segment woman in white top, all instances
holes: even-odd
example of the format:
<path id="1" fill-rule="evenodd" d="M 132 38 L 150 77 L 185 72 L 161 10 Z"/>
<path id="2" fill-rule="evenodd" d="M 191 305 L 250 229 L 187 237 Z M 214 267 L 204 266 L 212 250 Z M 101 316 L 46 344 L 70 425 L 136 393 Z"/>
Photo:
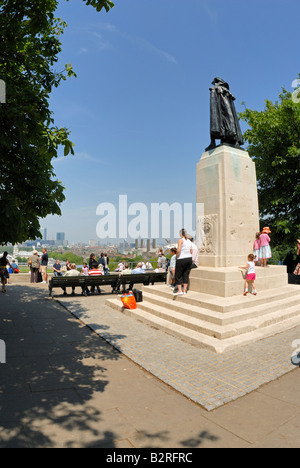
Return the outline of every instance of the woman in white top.
<path id="1" fill-rule="evenodd" d="M 188 288 L 190 270 L 192 265 L 192 245 L 191 241 L 187 239 L 187 233 L 183 228 L 180 232 L 181 237 L 178 243 L 176 258 L 175 279 L 175 284 L 178 288 L 178 292 L 174 292 L 174 295 L 185 295 L 187 292 L 187 286 Z"/>

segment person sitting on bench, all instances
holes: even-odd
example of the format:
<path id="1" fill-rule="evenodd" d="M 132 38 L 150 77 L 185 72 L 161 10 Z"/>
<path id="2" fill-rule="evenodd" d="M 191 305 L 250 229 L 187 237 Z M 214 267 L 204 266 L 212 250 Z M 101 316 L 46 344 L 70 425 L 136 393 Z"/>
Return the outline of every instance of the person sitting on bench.
<path id="1" fill-rule="evenodd" d="M 89 276 L 102 276 L 103 274 L 103 268 L 101 264 L 97 266 L 94 264 L 92 269 L 89 270 L 88 275 Z M 92 284 L 90 293 L 93 294 L 95 293 L 95 285 L 93 285 Z M 98 293 L 101 294 L 101 291 L 99 286 L 96 286 L 97 288 Z"/>
<path id="2" fill-rule="evenodd" d="M 143 266 L 143 262 L 140 262 L 138 263 L 136 268 L 132 270 L 132 274 L 134 274 L 147 273 L 144 271 L 146 270 L 142 268 Z"/>
<path id="3" fill-rule="evenodd" d="M 64 277 L 75 277 L 80 276 L 80 272 L 77 269 L 76 265 L 73 262 L 71 265 L 71 269 L 64 274 Z M 63 291 L 64 291 L 64 295 L 67 295 L 66 291 L 66 287 L 62 287 Z M 72 295 L 76 294 L 75 293 L 75 287 L 72 287 Z"/>

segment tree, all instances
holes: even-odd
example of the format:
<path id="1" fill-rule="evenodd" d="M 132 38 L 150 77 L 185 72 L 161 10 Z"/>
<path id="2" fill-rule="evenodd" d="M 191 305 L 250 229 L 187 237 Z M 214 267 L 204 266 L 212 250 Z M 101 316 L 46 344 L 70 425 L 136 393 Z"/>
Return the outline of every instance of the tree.
<path id="1" fill-rule="evenodd" d="M 274 104 L 267 99 L 265 109 L 261 112 L 246 109 L 240 115 L 241 119 L 249 124 L 249 128 L 244 135 L 244 139 L 249 143 L 248 152 L 256 163 L 258 182 L 258 191 L 261 221 L 263 225 L 270 225 L 272 232 L 272 245 L 293 246 L 300 233 L 300 115 L 300 106 L 297 89 L 293 95 L 283 89 L 278 101 Z"/>
<path id="2" fill-rule="evenodd" d="M 61 49 L 60 37 L 67 23 L 54 17 L 54 13 L 58 5 L 58 0 L 2 0 L 0 6 L 0 80 L 6 84 L 5 102 L 0 104 L 0 201 L 0 218 L 1 222 L 0 235 L 0 244 L 20 242 L 41 237 L 39 219 L 51 214 L 61 214 L 60 205 L 64 199 L 64 188 L 61 182 L 57 180 L 53 170 L 52 160 L 57 157 L 61 146 L 65 155 L 74 154 L 73 145 L 69 138 L 70 132 L 66 127 L 59 128 L 55 125 L 53 114 L 49 108 L 49 99 L 52 89 L 59 86 L 68 77 L 76 76 L 70 64 L 65 65 L 64 70 L 56 71 L 54 67 Z M 86 4 L 94 7 L 100 12 L 103 8 L 107 11 L 114 6 L 110 0 L 83 0 Z"/>
<path id="3" fill-rule="evenodd" d="M 82 265 L 83 263 L 83 257 L 77 255 L 71 252 L 67 252 L 60 254 L 56 252 L 48 252 L 49 257 L 50 257 L 56 260 L 57 259 L 64 261 L 70 260 L 69 261 L 70 263 L 74 263 L 77 265 Z"/>

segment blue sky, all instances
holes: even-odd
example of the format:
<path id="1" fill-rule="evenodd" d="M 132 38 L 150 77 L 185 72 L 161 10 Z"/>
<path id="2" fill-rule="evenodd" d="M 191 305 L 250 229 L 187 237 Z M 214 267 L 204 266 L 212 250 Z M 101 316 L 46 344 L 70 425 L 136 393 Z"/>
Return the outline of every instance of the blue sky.
<path id="1" fill-rule="evenodd" d="M 75 146 L 75 156 L 61 157 L 54 161 L 55 174 L 66 188 L 66 200 L 61 207 L 63 216 L 49 216 L 40 223 L 48 229 L 48 238 L 54 238 L 56 232 L 65 232 L 69 242 L 97 240 L 96 227 L 100 218 L 95 214 L 99 203 L 111 203 L 118 207 L 119 195 L 127 195 L 129 205 L 138 202 L 146 204 L 167 202 L 194 203 L 196 198 L 196 165 L 209 141 L 209 88 L 214 77 L 219 76 L 229 82 L 231 91 L 235 95 L 237 112 L 243 110 L 242 101 L 250 109 L 263 110 L 265 99 L 276 100 L 283 86 L 289 90 L 300 71 L 298 50 L 300 3 L 294 0 L 238 0 L 115 0 L 115 8 L 108 13 L 97 11 L 80 0 L 61 1 L 56 14 L 69 24 L 62 38 L 63 50 L 56 68 L 60 71 L 66 63 L 72 63 L 78 78 L 69 79 L 53 92 L 50 105 L 57 125 L 69 127 Z"/>

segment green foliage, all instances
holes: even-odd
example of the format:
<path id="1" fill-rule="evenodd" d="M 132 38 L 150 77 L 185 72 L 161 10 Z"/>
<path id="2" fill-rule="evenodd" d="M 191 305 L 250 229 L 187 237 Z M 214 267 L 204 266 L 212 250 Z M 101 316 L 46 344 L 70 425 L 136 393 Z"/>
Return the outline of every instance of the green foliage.
<path id="1" fill-rule="evenodd" d="M 257 171 L 260 214 L 262 224 L 270 226 L 272 233 L 272 246 L 281 245 L 292 246 L 295 242 L 295 238 L 299 237 L 300 229 L 300 211 L 299 207 L 300 199 L 300 104 L 292 98 L 292 94 L 283 89 L 278 102 L 273 103 L 267 100 L 265 110 L 261 112 L 250 110 L 246 108 L 244 112 L 240 114 L 241 119 L 248 123 L 250 128 L 245 132 L 244 137 L 248 144 L 248 152 L 255 162 Z"/>
<path id="2" fill-rule="evenodd" d="M 83 0 L 87 5 L 91 5 L 96 8 L 96 10 L 100 12 L 104 7 L 107 12 L 114 7 L 114 3 L 112 1 L 106 0 Z"/>
<path id="3" fill-rule="evenodd" d="M 52 159 L 58 157 L 60 147 L 65 155 L 74 154 L 74 145 L 69 139 L 70 132 L 66 127 L 58 128 L 55 124 L 52 112 L 49 107 L 50 92 L 69 77 L 76 76 L 70 64 L 66 64 L 63 70 L 57 72 L 54 67 L 58 60 L 58 55 L 61 51 L 60 37 L 67 24 L 54 16 L 58 4 L 58 0 L 2 0 L 0 4 L 0 42 L 1 46 L 0 63 L 0 79 L 6 83 L 6 104 L 0 104 L 0 164 L 1 168 L 0 179 L 0 217 L 1 221 L 0 244 L 22 242 L 28 239 L 34 239 L 41 236 L 40 231 L 39 219 L 51 214 L 61 215 L 60 204 L 65 200 L 63 184 L 57 180 L 53 170 Z M 114 4 L 107 0 L 84 0 L 87 5 L 91 5 L 100 11 L 104 8 L 107 12 Z"/>
<path id="4" fill-rule="evenodd" d="M 60 254 L 56 252 L 48 252 L 49 257 L 54 259 L 56 260 L 58 259 L 62 261 L 66 261 L 68 260 L 71 262 L 69 263 L 74 263 L 77 265 L 82 265 L 84 261 L 82 256 L 77 256 L 77 255 L 71 252 L 67 252 L 62 254 Z"/>

